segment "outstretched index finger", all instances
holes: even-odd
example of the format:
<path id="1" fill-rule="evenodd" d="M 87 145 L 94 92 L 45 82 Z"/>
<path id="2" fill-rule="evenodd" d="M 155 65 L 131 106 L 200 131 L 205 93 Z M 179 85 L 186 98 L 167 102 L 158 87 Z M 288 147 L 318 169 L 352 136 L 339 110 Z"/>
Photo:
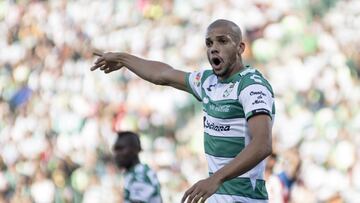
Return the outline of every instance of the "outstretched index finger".
<path id="1" fill-rule="evenodd" d="M 101 56 L 99 57 L 103 56 L 104 53 L 100 51 L 95 50 L 94 52 L 93 50 L 93 55 L 97 56 Z"/>

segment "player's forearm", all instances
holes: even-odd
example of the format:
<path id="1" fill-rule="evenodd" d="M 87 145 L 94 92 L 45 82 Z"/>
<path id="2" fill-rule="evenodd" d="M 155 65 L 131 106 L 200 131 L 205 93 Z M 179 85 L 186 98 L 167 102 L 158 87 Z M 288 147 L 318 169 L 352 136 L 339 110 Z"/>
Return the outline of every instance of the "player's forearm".
<path id="1" fill-rule="evenodd" d="M 222 183 L 228 180 L 232 179 L 241 175 L 245 173 L 254 167 L 272 153 L 271 138 L 267 140 L 263 140 L 259 138 L 255 138 L 245 147 L 243 151 L 236 156 L 230 163 L 226 165 L 215 173 L 213 174 L 214 178 L 218 179 Z"/>
<path id="2" fill-rule="evenodd" d="M 117 61 L 124 65 L 126 67 L 131 71 L 143 79 L 152 83 L 159 85 L 166 85 L 169 83 L 163 73 L 169 72 L 167 71 L 172 70 L 173 70 L 173 68 L 165 63 L 143 59 L 130 54 L 124 53 L 119 53 L 118 56 Z"/>

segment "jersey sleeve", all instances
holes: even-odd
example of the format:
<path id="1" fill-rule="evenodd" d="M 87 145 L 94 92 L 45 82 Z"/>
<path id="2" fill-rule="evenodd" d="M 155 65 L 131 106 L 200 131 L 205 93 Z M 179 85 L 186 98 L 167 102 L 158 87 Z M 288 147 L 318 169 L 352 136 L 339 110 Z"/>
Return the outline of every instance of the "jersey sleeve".
<path id="1" fill-rule="evenodd" d="M 201 99 L 201 79 L 203 75 L 203 72 L 201 71 L 194 71 L 196 72 L 187 73 L 185 77 L 187 88 L 189 93 L 190 93 L 199 101 L 203 100 Z"/>
<path id="2" fill-rule="evenodd" d="M 268 114 L 273 120 L 274 108 L 274 99 L 271 87 L 267 81 L 261 76 L 256 74 L 247 74 L 241 83 L 240 87 L 239 102 L 242 104 L 246 119 L 248 119 L 255 115 L 262 114 Z"/>

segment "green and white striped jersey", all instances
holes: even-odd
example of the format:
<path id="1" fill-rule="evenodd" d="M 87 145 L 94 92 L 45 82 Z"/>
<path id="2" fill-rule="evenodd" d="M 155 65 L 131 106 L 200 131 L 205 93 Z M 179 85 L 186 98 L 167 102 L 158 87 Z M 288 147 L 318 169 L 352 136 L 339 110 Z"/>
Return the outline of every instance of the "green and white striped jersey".
<path id="1" fill-rule="evenodd" d="M 162 201 L 160 190 L 160 185 L 158 180 L 154 171 L 149 168 L 148 165 L 139 163 L 131 169 L 125 173 L 124 182 L 124 197 L 125 203 L 137 202 L 148 203 L 161 203 Z"/>
<path id="2" fill-rule="evenodd" d="M 274 96 L 271 86 L 258 70 L 248 67 L 245 69 L 225 80 L 219 81 L 216 75 L 214 75 L 212 70 L 207 70 L 189 73 L 185 76 L 189 92 L 193 94 L 203 104 L 204 120 L 204 148 L 209 170 L 209 175 L 211 175 L 231 161 L 236 156 L 248 145 L 250 140 L 247 121 L 252 116 L 258 114 L 268 114 L 273 120 L 275 115 Z M 266 161 L 262 161 L 252 169 L 244 174 L 238 177 L 223 183 L 214 195 L 209 198 L 207 202 L 262 202 L 267 202 L 268 197 L 263 176 Z"/>

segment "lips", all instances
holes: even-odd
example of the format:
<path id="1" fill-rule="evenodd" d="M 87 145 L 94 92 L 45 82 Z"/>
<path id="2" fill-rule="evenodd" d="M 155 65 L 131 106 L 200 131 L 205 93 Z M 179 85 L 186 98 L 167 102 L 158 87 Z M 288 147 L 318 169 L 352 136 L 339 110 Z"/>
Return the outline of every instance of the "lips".
<path id="1" fill-rule="evenodd" d="M 221 57 L 217 56 L 212 56 L 210 62 L 211 60 L 211 65 L 212 65 L 214 69 L 220 69 L 221 67 L 222 62 L 223 64 L 223 59 Z"/>

